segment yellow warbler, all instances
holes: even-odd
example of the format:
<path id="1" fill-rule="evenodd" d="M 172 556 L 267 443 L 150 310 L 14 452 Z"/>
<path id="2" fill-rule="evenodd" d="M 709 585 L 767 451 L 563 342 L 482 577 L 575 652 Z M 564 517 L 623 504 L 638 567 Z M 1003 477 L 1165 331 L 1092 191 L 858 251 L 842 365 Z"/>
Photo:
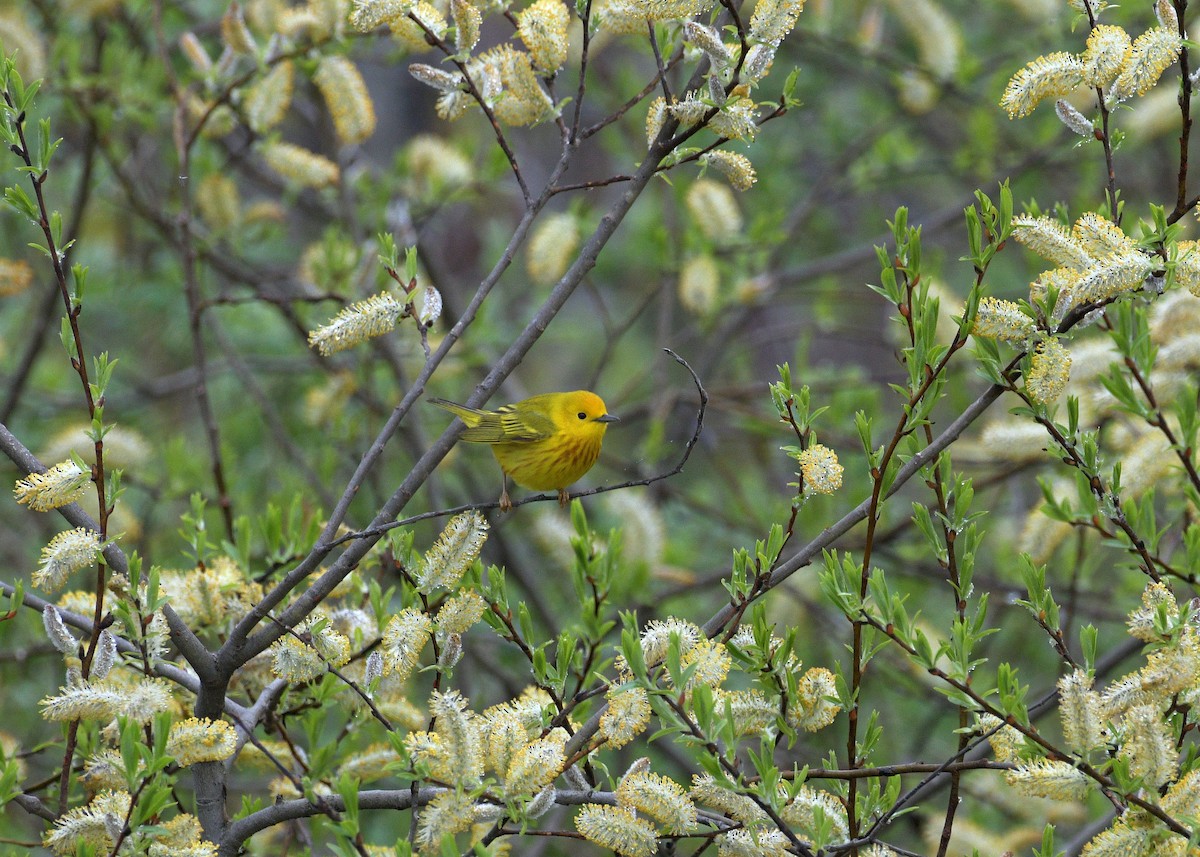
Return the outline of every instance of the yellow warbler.
<path id="1" fill-rule="evenodd" d="M 509 475 L 519 485 L 537 491 L 557 489 L 562 506 L 568 502 L 567 487 L 591 469 L 597 459 L 608 423 L 619 420 L 608 413 L 602 399 L 592 392 L 580 390 L 538 395 L 493 411 L 473 409 L 440 398 L 430 398 L 429 402 L 456 414 L 468 427 L 461 437 L 465 441 L 489 444 L 503 472 L 503 485 L 500 501 L 500 511 L 508 511 L 513 507 L 506 488 Z"/>

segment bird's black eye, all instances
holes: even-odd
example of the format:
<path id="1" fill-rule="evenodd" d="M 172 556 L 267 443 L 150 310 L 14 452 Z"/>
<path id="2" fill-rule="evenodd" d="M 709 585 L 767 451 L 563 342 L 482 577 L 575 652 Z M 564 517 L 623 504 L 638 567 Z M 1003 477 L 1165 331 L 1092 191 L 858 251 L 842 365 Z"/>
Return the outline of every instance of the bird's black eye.
<path id="1" fill-rule="evenodd" d="M 584 412 L 579 412 L 577 415 L 580 420 L 584 420 L 587 418 L 587 414 Z"/>

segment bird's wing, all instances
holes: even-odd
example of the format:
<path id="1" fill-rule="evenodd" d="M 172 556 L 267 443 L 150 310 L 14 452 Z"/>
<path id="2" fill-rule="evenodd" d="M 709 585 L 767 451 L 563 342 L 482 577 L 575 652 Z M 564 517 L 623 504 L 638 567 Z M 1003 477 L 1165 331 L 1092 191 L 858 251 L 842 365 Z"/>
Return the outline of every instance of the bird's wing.
<path id="1" fill-rule="evenodd" d="M 515 405 L 503 406 L 495 412 L 470 408 L 443 399 L 431 398 L 429 402 L 450 411 L 458 416 L 468 425 L 461 437 L 463 441 L 489 444 L 512 442 L 519 443 L 543 440 L 555 432 L 554 423 L 548 416 L 525 409 L 519 414 Z"/>
<path id="2" fill-rule="evenodd" d="M 518 411 L 516 405 L 508 405 L 500 408 L 494 415 L 497 419 L 500 435 L 498 442 L 531 442 L 543 440 L 553 435 L 558 430 L 550 417 L 527 408 Z"/>

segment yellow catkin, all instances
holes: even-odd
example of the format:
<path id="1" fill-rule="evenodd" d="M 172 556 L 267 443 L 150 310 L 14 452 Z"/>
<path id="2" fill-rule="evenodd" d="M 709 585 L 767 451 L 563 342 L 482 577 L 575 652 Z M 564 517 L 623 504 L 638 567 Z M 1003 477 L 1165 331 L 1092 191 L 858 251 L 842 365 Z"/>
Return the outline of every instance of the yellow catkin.
<path id="1" fill-rule="evenodd" d="M 686 203 L 690 215 L 705 236 L 717 243 L 726 243 L 736 237 L 741 231 L 743 223 L 742 215 L 734 194 L 727 185 L 710 179 L 698 179 L 687 192 Z"/>
<path id="2" fill-rule="evenodd" d="M 715 311 L 719 295 L 720 283 L 720 272 L 716 261 L 710 254 L 702 254 L 686 261 L 680 273 L 678 291 L 680 303 L 689 311 L 701 317 L 707 317 Z"/>
<path id="3" fill-rule="evenodd" d="M 1048 98 L 1058 98 L 1068 96 L 1084 80 L 1084 66 L 1078 58 L 1066 52 L 1059 52 L 1036 58 L 1015 74 L 1008 84 L 999 105 L 1006 110 L 1010 118 L 1024 117 L 1030 114 L 1040 102 Z"/>
<path id="4" fill-rule="evenodd" d="M 391 21 L 389 25 L 393 35 L 399 42 L 416 51 L 427 50 L 430 44 L 429 34 L 439 39 L 444 37 L 448 28 L 448 24 L 440 9 L 425 0 L 421 0 L 411 7 L 407 14 Z"/>
<path id="5" fill-rule="evenodd" d="M 455 28 L 456 47 L 459 53 L 465 55 L 470 53 L 478 43 L 482 24 L 482 15 L 478 7 L 468 0 L 451 0 L 451 10 Z"/>
<path id="6" fill-rule="evenodd" d="M 1040 344 L 1032 357 L 1030 373 L 1026 379 L 1026 389 L 1031 399 L 1039 403 L 1047 405 L 1056 401 L 1063 391 L 1069 378 L 1071 359 L 1070 353 L 1057 338 L 1050 338 Z"/>
<path id="7" fill-rule="evenodd" d="M 749 190 L 757 180 L 756 173 L 750 160 L 742 154 L 723 150 L 717 150 L 700 157 L 701 164 L 712 168 L 724 175 L 734 189 L 741 191 Z"/>
<path id="8" fill-rule="evenodd" d="M 1114 84 L 1117 96 L 1144 95 L 1158 82 L 1164 71 L 1176 61 L 1182 48 L 1182 40 L 1178 32 L 1162 27 L 1156 27 L 1145 32 L 1133 42 L 1128 60 Z"/>
<path id="9" fill-rule="evenodd" d="M 1118 75 L 1128 59 L 1131 52 L 1131 40 L 1127 32 L 1121 27 L 1109 25 L 1098 25 L 1090 33 L 1087 42 L 1087 47 L 1081 58 L 1083 69 L 1083 81 L 1087 86 L 1100 87 L 1107 86 Z"/>
<path id="10" fill-rule="evenodd" d="M 278 63 L 246 90 L 243 107 L 247 122 L 256 133 L 262 134 L 272 129 L 281 122 L 291 104 L 294 85 L 294 65 L 289 59 Z"/>
<path id="11" fill-rule="evenodd" d="M 203 179 L 196 188 L 196 204 L 201 219 L 210 230 L 217 233 L 228 231 L 237 225 L 240 219 L 241 205 L 237 183 L 228 176 L 221 173 L 213 173 Z"/>
<path id="12" fill-rule="evenodd" d="M 29 263 L 23 260 L 17 260 L 6 258 L 0 258 L 0 296 L 12 296 L 25 291 L 32 284 L 34 272 Z"/>
<path id="13" fill-rule="evenodd" d="M 569 11 L 561 0 L 535 0 L 535 2 L 518 14 L 519 36 L 526 47 L 538 72 L 545 75 L 553 74 L 562 66 L 566 59 L 569 45 L 568 40 Z"/>
<path id="14" fill-rule="evenodd" d="M 574 216 L 564 212 L 546 216 L 537 226 L 529 241 L 527 257 L 527 272 L 534 283 L 540 285 L 552 285 L 562 276 L 573 259 L 580 240 L 578 225 Z"/>
<path id="15" fill-rule="evenodd" d="M 588 840 L 602 847 L 610 849 L 625 857 L 650 857 L 655 853 L 657 842 L 655 829 L 645 820 L 626 808 L 594 804 L 586 804 L 580 811 L 575 820 L 576 829 Z"/>
<path id="16" fill-rule="evenodd" d="M 340 177 L 340 171 L 337 164 L 327 158 L 300 146 L 281 142 L 266 144 L 262 149 L 263 157 L 269 167 L 284 178 L 304 187 L 318 188 L 336 184 Z"/>
<path id="17" fill-rule="evenodd" d="M 501 80 L 502 92 L 493 107 L 494 115 L 502 124 L 515 127 L 533 125 L 548 115 L 553 106 L 549 97 L 540 86 L 533 69 L 530 55 L 503 44 L 484 55 L 483 60 Z"/>
<path id="18" fill-rule="evenodd" d="M 1033 320 L 1021 312 L 1020 306 L 1016 302 L 998 299 L 988 296 L 980 301 L 972 329 L 972 335 L 997 339 L 1002 341 L 1019 342 L 1023 341 L 1033 334 L 1035 328 Z"/>
<path id="19" fill-rule="evenodd" d="M 343 144 L 354 144 L 363 142 L 373 134 L 377 123 L 373 103 L 361 74 L 353 63 L 344 56 L 332 55 L 322 59 L 313 78 L 331 114 L 337 136 Z"/>

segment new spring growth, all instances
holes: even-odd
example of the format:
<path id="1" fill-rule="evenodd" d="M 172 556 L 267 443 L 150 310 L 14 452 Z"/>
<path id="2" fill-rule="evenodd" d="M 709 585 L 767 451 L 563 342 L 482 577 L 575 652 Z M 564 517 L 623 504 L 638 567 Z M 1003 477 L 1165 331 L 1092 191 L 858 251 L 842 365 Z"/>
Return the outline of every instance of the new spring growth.
<path id="1" fill-rule="evenodd" d="M 569 46 L 568 31 L 570 16 L 568 9 L 560 0 L 537 0 L 517 14 L 519 37 L 526 47 L 538 73 L 549 76 L 558 71 L 566 60 Z"/>
<path id="2" fill-rule="evenodd" d="M 1156 790 L 1177 775 L 1178 755 L 1172 728 L 1164 719 L 1156 703 L 1136 706 L 1128 710 L 1119 721 L 1118 732 L 1121 745 L 1117 757 L 1127 761 L 1131 775 L 1142 779 L 1146 786 Z"/>
<path id="3" fill-rule="evenodd" d="M 1090 87 L 1103 87 L 1117 76 L 1125 63 L 1131 48 L 1132 40 L 1126 31 L 1120 27 L 1109 25 L 1097 25 L 1090 33 L 1087 40 L 1087 48 L 1080 58 L 1084 84 Z"/>
<path id="4" fill-rule="evenodd" d="M 553 285 L 565 273 L 574 257 L 580 241 L 579 227 L 576 218 L 568 212 L 557 212 L 544 217 L 534 230 L 529 240 L 526 267 L 531 280 L 537 285 Z"/>
<path id="5" fill-rule="evenodd" d="M 389 23 L 393 36 L 400 42 L 415 51 L 425 51 L 428 47 L 427 39 L 429 34 L 438 39 L 444 39 L 448 28 L 448 23 L 442 12 L 442 8 L 434 5 L 426 0 L 418 0 L 409 10 L 407 14 Z"/>
<path id="6" fill-rule="evenodd" d="M 836 700 L 837 688 L 835 674 L 822 667 L 816 667 L 808 670 L 798 683 L 796 705 L 788 710 L 788 722 L 792 727 L 812 732 L 820 730 L 831 724 L 841 710 L 841 706 Z"/>
<path id="7" fill-rule="evenodd" d="M 321 155 L 299 146 L 281 142 L 274 142 L 263 145 L 260 151 L 267 165 L 274 171 L 287 180 L 301 187 L 319 188 L 336 184 L 341 176 L 337 164 Z"/>
<path id="8" fill-rule="evenodd" d="M 65 722 L 80 720 L 89 720 L 106 723 L 121 715 L 140 723 L 148 722 L 154 715 L 167 709 L 172 703 L 169 687 L 160 679 L 143 679 L 118 685 L 110 681 L 102 683 L 78 683 L 62 688 L 60 695 L 44 697 L 40 702 L 43 719 Z"/>
<path id="9" fill-rule="evenodd" d="M 661 95 L 651 102 L 646 121 L 646 128 L 647 146 L 652 145 L 657 138 L 670 114 L 665 99 Z"/>
<path id="10" fill-rule="evenodd" d="M 725 176 L 731 186 L 740 191 L 747 191 L 757 180 L 756 173 L 750 160 L 745 156 L 741 154 L 724 150 L 715 150 L 700 156 L 699 163 L 704 167 L 713 169 Z"/>
<path id="11" fill-rule="evenodd" d="M 237 0 L 233 0 L 221 19 L 221 33 L 223 43 L 234 53 L 252 56 L 257 52 L 257 45 L 254 37 L 247 26 L 243 11 Z"/>
<path id="12" fill-rule="evenodd" d="M 686 21 L 684 27 L 685 40 L 693 44 L 707 55 L 714 68 L 720 69 L 731 63 L 732 55 L 716 30 L 694 21 Z"/>
<path id="13" fill-rule="evenodd" d="M 428 616 L 414 608 L 406 608 L 391 618 L 384 629 L 381 645 L 383 657 L 383 672 L 385 676 L 394 674 L 401 679 L 409 676 L 418 663 L 421 653 L 431 636 L 432 630 L 432 622 Z"/>
<path id="14" fill-rule="evenodd" d="M 672 638 L 677 636 L 681 652 L 686 653 L 692 650 L 704 635 L 698 625 L 669 616 L 666 620 L 653 620 L 648 623 L 641 636 L 641 647 L 644 661 L 648 667 L 654 667 L 663 661 L 670 647 Z M 624 661 L 619 659 L 617 666 L 621 669 Z"/>
<path id="15" fill-rule="evenodd" d="M 799 16 L 805 6 L 805 0 L 761 0 L 756 4 L 750 23 L 750 38 L 755 41 L 769 44 L 777 47 L 795 26 Z"/>
<path id="16" fill-rule="evenodd" d="M 451 519 L 436 542 L 426 554 L 416 574 L 418 589 L 427 594 L 438 588 L 453 588 L 479 556 L 486 539 L 489 525 L 480 512 L 473 509 Z"/>
<path id="17" fill-rule="evenodd" d="M 798 454 L 797 460 L 800 468 L 800 472 L 806 493 L 831 494 L 837 491 L 842 485 L 843 468 L 839 463 L 835 452 L 820 444 L 814 444 Z"/>
<path id="18" fill-rule="evenodd" d="M 755 830 L 735 829 L 718 835 L 715 840 L 718 846 L 718 854 L 724 857 L 785 857 L 790 854 L 788 850 L 789 842 L 785 835 L 778 829 Z"/>
<path id="19" fill-rule="evenodd" d="M 710 253 L 703 253 L 686 260 L 680 272 L 677 290 L 680 304 L 690 312 L 702 318 L 711 316 L 717 309 L 720 287 L 720 270 L 715 258 Z"/>
<path id="20" fill-rule="evenodd" d="M 105 629 L 100 634 L 92 664 L 91 675 L 92 680 L 100 681 L 105 678 L 117 661 L 118 653 L 116 638 L 109 630 Z"/>
<path id="21" fill-rule="evenodd" d="M 443 307 L 443 301 L 440 291 L 432 285 L 428 285 L 422 290 L 420 304 L 417 314 L 417 321 L 423 328 L 428 329 L 440 318 Z"/>
<path id="22" fill-rule="evenodd" d="M 449 93 L 459 91 L 463 83 L 460 75 L 422 63 L 414 63 L 409 65 L 408 70 L 414 79 L 440 91 Z"/>
<path id="23" fill-rule="evenodd" d="M 528 742 L 514 754 L 504 774 L 504 797 L 510 800 L 519 796 L 535 795 L 551 784 L 561 771 L 565 763 L 565 734 L 559 729 L 546 737 Z"/>
<path id="24" fill-rule="evenodd" d="M 667 834 L 681 834 L 690 830 L 697 822 L 696 808 L 683 788 L 670 779 L 645 770 L 631 773 L 623 778 L 616 792 L 618 805 L 631 809 L 640 815 L 647 816 L 658 822 Z"/>
<path id="25" fill-rule="evenodd" d="M 1030 370 L 1025 380 L 1026 392 L 1032 400 L 1047 406 L 1057 400 L 1064 390 L 1069 379 L 1071 360 L 1070 353 L 1057 337 L 1051 337 L 1039 343 L 1032 357 Z"/>
<path id="26" fill-rule="evenodd" d="M 575 820 L 576 829 L 588 840 L 602 847 L 616 852 L 624 857 L 652 857 L 657 851 L 657 838 L 655 829 L 649 822 L 622 806 L 609 806 L 597 804 L 587 804 L 582 807 Z"/>
<path id="27" fill-rule="evenodd" d="M 445 601 L 436 616 L 435 623 L 438 634 L 450 635 L 455 634 L 461 635 L 480 620 L 487 607 L 487 601 L 474 590 L 464 590 Z"/>
<path id="28" fill-rule="evenodd" d="M 809 840 L 815 840 L 818 828 L 818 811 L 832 829 L 830 833 L 831 841 L 843 841 L 848 838 L 848 826 L 845 808 L 837 798 L 827 792 L 802 786 L 791 800 L 781 811 L 781 817 L 789 824 L 801 831 Z"/>
<path id="29" fill-rule="evenodd" d="M 332 117 L 336 134 L 340 142 L 345 145 L 361 143 L 373 134 L 376 126 L 376 117 L 373 104 L 364 81 L 356 66 L 343 55 L 330 55 L 321 59 L 313 79 Z"/>
<path id="30" fill-rule="evenodd" d="M 243 111 L 250 128 L 258 134 L 265 134 L 278 125 L 283 119 L 291 105 L 294 88 L 294 64 L 289 60 L 284 60 L 275 65 L 246 90 L 242 103 Z"/>
<path id="31" fill-rule="evenodd" d="M 1052 218 L 1023 215 L 1013 218 L 1013 237 L 1036 253 L 1059 267 L 1043 273 L 1031 286 L 1030 300 L 1043 300 L 1052 289 L 1058 296 L 1049 321 L 1056 324 L 1071 310 L 1086 305 L 1104 302 L 1141 288 L 1157 264 L 1154 258 L 1138 249 L 1137 244 L 1108 219 L 1093 213 L 1088 213 L 1078 219 L 1070 230 Z"/>
<path id="32" fill-rule="evenodd" d="M 453 772 L 450 777 L 434 777 L 445 781 L 472 786 L 478 783 L 482 776 L 484 768 L 483 738 L 480 727 L 480 719 L 469 707 L 469 701 L 457 691 L 452 690 L 444 692 L 436 692 L 430 697 L 429 706 L 430 714 L 436 721 L 434 734 L 441 749 L 438 760 L 449 763 Z"/>
<path id="33" fill-rule="evenodd" d="M 468 828 L 474 822 L 474 805 L 472 800 L 467 794 L 452 790 L 438 795 L 422 810 L 416 840 L 422 853 L 433 853 L 444 837 L 456 834 Z"/>
<path id="34" fill-rule="evenodd" d="M 529 740 L 531 730 L 526 727 L 525 720 L 511 703 L 501 703 L 486 710 L 482 715 L 483 723 L 482 733 L 485 739 L 485 768 L 500 778 L 505 779 L 514 759 Z M 537 720 L 540 726 L 540 711 Z"/>
<path id="35" fill-rule="evenodd" d="M 364 684 L 368 689 L 372 683 L 383 677 L 383 657 L 380 651 L 377 649 L 368 656 L 364 672 Z"/>
<path id="36" fill-rule="evenodd" d="M 694 18 L 706 12 L 715 5 L 714 0 L 629 0 L 630 17 L 642 19 L 641 32 L 645 33 L 645 20 L 660 21 L 680 20 Z"/>
<path id="37" fill-rule="evenodd" d="M 309 333 L 309 344 L 325 356 L 349 349 L 370 339 L 393 331 L 405 305 L 388 293 L 382 292 L 369 298 L 346 307 L 327 324 Z"/>
<path id="38" fill-rule="evenodd" d="M 1058 683 L 1060 710 L 1064 739 L 1068 748 L 1079 756 L 1085 756 L 1093 749 L 1101 746 L 1106 742 L 1107 734 L 1103 724 L 1100 694 L 1092 689 L 1092 678 L 1086 670 L 1078 669 L 1061 678 Z"/>
<path id="39" fill-rule="evenodd" d="M 1033 319 L 1023 313 L 1018 303 L 988 296 L 980 301 L 971 332 L 975 336 L 1019 343 L 1024 342 L 1031 338 L 1036 330 Z"/>
<path id="40" fill-rule="evenodd" d="M 513 48 L 509 45 L 501 45 L 489 51 L 480 58 L 485 65 L 494 69 L 501 83 L 503 94 L 492 107 L 496 119 L 502 124 L 515 127 L 534 125 L 551 114 L 554 105 L 541 86 L 533 68 L 531 54 Z"/>
<path id="41" fill-rule="evenodd" d="M 312 680 L 324 674 L 328 667 L 338 668 L 346 664 L 350 659 L 352 648 L 348 638 L 334 629 L 327 620 L 319 619 L 314 621 L 310 619 L 295 627 L 295 634 L 286 634 L 272 645 L 272 670 L 275 675 L 293 682 L 303 682 Z"/>
<path id="42" fill-rule="evenodd" d="M 1164 71 L 1176 61 L 1182 47 L 1182 42 L 1170 3 L 1157 5 L 1171 10 L 1167 12 L 1155 6 L 1161 25 L 1148 30 L 1133 40 L 1122 28 L 1110 25 L 1099 25 L 1091 30 L 1085 51 L 1080 55 L 1060 51 L 1035 58 L 1011 78 L 1000 100 L 1000 105 L 1013 118 L 1028 116 L 1042 100 L 1067 98 L 1079 86 L 1107 89 L 1105 97 L 1110 107 L 1135 95 L 1143 95 L 1157 84 Z"/>
<path id="43" fill-rule="evenodd" d="M 455 47 L 459 55 L 467 57 L 479 42 L 482 21 L 482 16 L 478 8 L 468 0 L 451 0 L 450 8 L 455 27 Z"/>
<path id="44" fill-rule="evenodd" d="M 57 855 L 74 855 L 79 845 L 90 846 L 103 854 L 110 852 L 120 836 L 131 808 L 131 797 L 128 792 L 106 790 L 97 795 L 88 805 L 72 809 L 54 822 L 54 827 L 43 836 L 43 844 Z"/>
<path id="45" fill-rule="evenodd" d="M 1065 800 L 1079 801 L 1085 798 L 1092 782 L 1084 773 L 1067 762 L 1045 759 L 1039 759 L 1023 764 L 1005 774 L 1006 782 L 1025 795 Z"/>
<path id="46" fill-rule="evenodd" d="M 1145 642 L 1163 642 L 1178 624 L 1180 616 L 1179 607 L 1174 595 L 1168 587 L 1160 582 L 1153 582 L 1144 589 L 1141 600 L 1141 606 L 1130 613 L 1127 623 L 1130 635 Z"/>
<path id="47" fill-rule="evenodd" d="M 17 482 L 14 489 L 14 496 L 17 502 L 40 512 L 50 511 L 77 501 L 81 498 L 91 478 L 91 474 L 76 461 L 63 461 L 43 473 L 32 473 Z"/>
<path id="48" fill-rule="evenodd" d="M 682 101 L 673 101 L 668 108 L 670 114 L 676 118 L 682 127 L 689 128 L 695 125 L 702 120 L 711 107 L 702 98 L 702 94 L 697 92 L 690 92 Z"/>
<path id="49" fill-rule="evenodd" d="M 1081 270 L 1091 266 L 1094 261 L 1072 234 L 1068 228 L 1053 218 L 1018 215 L 1012 221 L 1013 237 L 1036 254 L 1058 266 Z"/>
<path id="50" fill-rule="evenodd" d="M 1084 82 L 1084 67 L 1079 58 L 1066 52 L 1058 52 L 1042 56 L 1031 61 L 1010 80 L 999 104 L 1004 108 L 1011 118 L 1028 116 L 1040 102 L 1048 98 L 1063 98 Z"/>
<path id="51" fill-rule="evenodd" d="M 988 714 L 980 717 L 977 730 L 981 735 L 986 733 L 995 759 L 1000 762 L 1015 762 L 1020 761 L 1024 745 L 1024 737 L 1018 730 L 1008 725 L 1001 725 L 1002 721 L 992 715 Z"/>
<path id="52" fill-rule="evenodd" d="M 742 228 L 743 220 L 739 206 L 732 192 L 726 185 L 706 178 L 696 180 L 689 189 L 685 198 L 688 212 L 705 236 L 717 244 L 727 244 L 736 239 Z"/>
<path id="53" fill-rule="evenodd" d="M 48 637 L 54 648 L 64 655 L 76 655 L 78 648 L 78 641 L 67 628 L 57 608 L 52 605 L 47 605 L 43 611 L 43 625 Z"/>
<path id="54" fill-rule="evenodd" d="M 751 47 L 742 66 L 742 78 L 751 84 L 756 83 L 766 76 L 775 57 L 776 47 L 765 42 Z"/>
<path id="55" fill-rule="evenodd" d="M 607 707 L 601 717 L 599 728 L 600 735 L 605 738 L 609 746 L 615 749 L 625 746 L 644 731 L 649 724 L 652 711 L 646 690 L 636 686 L 616 687 L 609 689 L 606 695 Z"/>
<path id="56" fill-rule="evenodd" d="M 232 725 L 224 721 L 215 721 L 208 719 L 190 718 L 172 725 L 166 747 L 166 751 L 182 768 L 201 762 L 222 761 L 232 756 L 236 749 L 237 735 Z"/>
<path id="57" fill-rule="evenodd" d="M 1094 137 L 1094 125 L 1083 114 L 1067 101 L 1060 99 L 1056 103 L 1056 114 L 1066 127 L 1082 137 L 1089 139 Z"/>
<path id="58" fill-rule="evenodd" d="M 1134 95 L 1142 96 L 1157 84 L 1164 71 L 1175 63 L 1182 48 L 1182 40 L 1177 30 L 1157 27 L 1147 31 L 1134 40 L 1128 59 L 1112 86 L 1111 93 L 1115 100 L 1122 101 Z"/>
<path id="59" fill-rule="evenodd" d="M 555 804 L 557 796 L 557 790 L 552 786 L 547 786 L 532 799 L 528 803 L 525 808 L 525 813 L 531 818 L 539 818 L 551 809 Z"/>
<path id="60" fill-rule="evenodd" d="M 756 827 L 761 824 L 770 824 L 769 816 L 748 796 L 741 794 L 718 784 L 710 774 L 694 774 L 690 796 L 694 802 L 710 807 L 725 814 L 749 827 Z"/>
<path id="61" fill-rule="evenodd" d="M 412 0 L 355 0 L 350 16 L 350 23 L 357 30 L 361 32 L 367 32 L 401 17 L 406 14 L 413 5 Z"/>
<path id="62" fill-rule="evenodd" d="M 723 683 L 728 674 L 731 664 L 731 657 L 725 645 L 702 637 L 690 650 L 684 654 L 681 664 L 685 671 L 695 667 L 682 690 L 688 692 L 700 685 L 716 688 Z"/>
<path id="63" fill-rule="evenodd" d="M 774 726 L 780 709 L 776 701 L 769 699 L 761 692 L 754 689 L 734 691 L 719 690 L 714 695 L 716 710 L 727 712 L 732 724 L 736 736 L 757 735 Z"/>
<path id="64" fill-rule="evenodd" d="M 1115 755 L 1131 777 L 1139 778 L 1149 791 L 1159 791 L 1179 775 L 1180 755 L 1175 724 L 1169 711 L 1174 704 L 1190 705 L 1200 676 L 1200 638 L 1194 625 L 1184 621 L 1173 593 L 1161 583 L 1150 583 L 1143 592 L 1141 604 L 1127 617 L 1130 634 L 1147 644 L 1146 666 L 1115 681 L 1098 693 L 1092 689 L 1092 677 L 1080 669 L 1059 681 L 1060 713 L 1066 747 L 1083 758 L 1100 747 Z M 1021 793 L 1078 801 L 1089 791 L 1092 781 L 1068 761 L 1026 758 L 1033 749 L 1007 725 L 991 739 L 997 760 L 1018 763 L 1005 777 Z M 1166 829 L 1138 814 L 1128 812 L 1084 847 L 1086 855 L 1160 852 L 1147 850 L 1149 841 L 1167 835 Z M 1200 772 L 1192 771 L 1167 788 L 1159 803 L 1167 814 L 1178 818 L 1200 811 Z M 980 730 L 990 729 L 1001 722 L 991 717 L 981 719 Z"/>
<path id="65" fill-rule="evenodd" d="M 99 534 L 90 529 L 82 527 L 58 533 L 42 551 L 41 564 L 33 573 L 31 581 L 34 586 L 46 592 L 55 592 L 61 589 L 70 575 L 77 571 L 93 566 L 101 546 Z"/>

